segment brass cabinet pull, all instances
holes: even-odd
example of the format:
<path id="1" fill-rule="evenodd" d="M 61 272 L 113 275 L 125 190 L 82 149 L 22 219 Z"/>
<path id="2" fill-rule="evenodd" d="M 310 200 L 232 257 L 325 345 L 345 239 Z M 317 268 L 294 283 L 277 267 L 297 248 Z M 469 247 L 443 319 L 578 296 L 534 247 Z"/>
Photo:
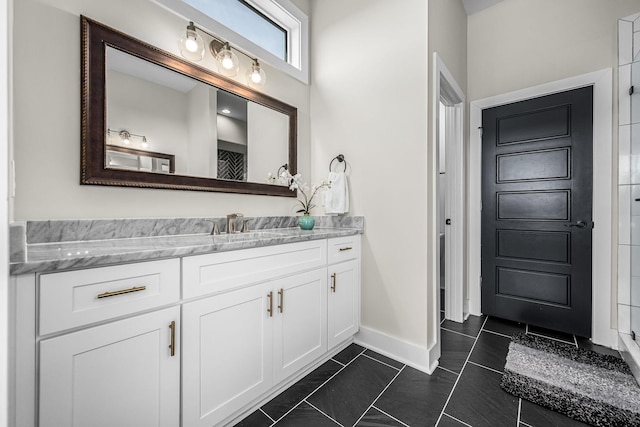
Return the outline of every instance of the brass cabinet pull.
<path id="1" fill-rule="evenodd" d="M 106 292 L 98 295 L 97 298 L 104 298 L 125 294 L 135 292 L 144 291 L 146 288 L 146 286 L 141 286 L 137 287 L 133 287 L 129 289 L 125 289 L 111 292 Z"/>
<path id="2" fill-rule="evenodd" d="M 175 356 L 175 321 L 172 321 L 169 326 L 171 332 L 170 335 L 170 343 L 169 347 L 170 351 L 170 356 L 173 357 Z"/>
<path id="3" fill-rule="evenodd" d="M 341 252 L 351 250 L 354 248 L 350 247 L 342 247 L 344 248 L 340 248 L 339 251 Z"/>
<path id="4" fill-rule="evenodd" d="M 284 297 L 283 299 L 284 291 L 282 288 L 278 291 L 279 299 L 279 303 L 278 308 L 280 313 L 283 313 L 283 303 Z"/>
<path id="5" fill-rule="evenodd" d="M 267 294 L 268 300 L 268 307 L 267 312 L 269 313 L 269 317 L 272 317 L 273 315 L 273 300 L 273 292 L 271 291 Z"/>
<path id="6" fill-rule="evenodd" d="M 332 282 L 331 288 L 334 293 L 336 292 L 336 273 L 331 274 Z"/>

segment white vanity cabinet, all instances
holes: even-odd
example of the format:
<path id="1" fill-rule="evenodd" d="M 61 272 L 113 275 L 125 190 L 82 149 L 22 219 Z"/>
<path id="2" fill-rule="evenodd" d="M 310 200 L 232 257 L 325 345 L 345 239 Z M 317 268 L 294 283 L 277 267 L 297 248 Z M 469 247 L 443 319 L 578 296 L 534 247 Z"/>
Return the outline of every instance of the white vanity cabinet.
<path id="1" fill-rule="evenodd" d="M 166 309 L 49 339 L 40 342 L 39 427 L 81 426 L 102 427 L 174 427 L 179 425 L 180 371 L 179 353 L 172 356 L 169 346 L 172 341 L 170 325 L 179 330 L 179 306 Z"/>
<path id="2" fill-rule="evenodd" d="M 142 427 L 173 427 L 179 425 L 180 371 L 180 352 L 176 347 L 180 339 L 179 266 L 177 259 L 40 275 L 39 281 L 40 303 L 40 335 L 63 332 L 54 336 L 41 338 L 39 342 L 39 378 L 38 383 L 39 427 L 80 426 L 103 427 L 121 426 Z M 137 315 L 141 311 L 172 303 L 176 305 Z M 131 315 L 125 319 L 110 321 L 118 315 Z M 65 329 L 73 327 L 84 328 L 66 333 Z M 96 326 L 90 326 L 101 321 L 107 322 Z"/>
<path id="3" fill-rule="evenodd" d="M 185 258 L 183 262 L 184 287 L 196 289 L 224 290 L 233 282 L 232 290 L 183 304 L 183 418 L 185 427 L 217 425 L 266 393 L 275 385 L 294 374 L 327 352 L 326 240 L 303 243 L 247 250 L 233 253 L 215 254 Z M 232 274 L 237 280 L 228 281 L 225 274 Z M 291 274 L 295 269 L 310 270 Z M 186 289 L 184 294 L 198 294 Z M 230 264 L 239 269 L 229 269 Z"/>
<path id="4" fill-rule="evenodd" d="M 266 312 L 271 285 L 267 283 L 253 286 L 184 304 L 183 309 L 183 426 L 214 426 L 219 421 L 233 414 L 245 405 L 269 390 L 273 384 L 272 356 L 274 323 Z"/>
<path id="5" fill-rule="evenodd" d="M 332 348 L 354 335 L 359 330 L 360 306 L 360 236 L 348 236 L 350 237 L 328 239 L 328 279 L 329 283 L 328 292 L 328 348 Z"/>
<path id="6" fill-rule="evenodd" d="M 360 311 L 360 235 L 339 238 L 323 239 L 103 267 L 13 276 L 11 282 L 15 297 L 14 330 L 15 354 L 11 365 L 15 378 L 12 424 L 21 427 L 89 426 L 94 427 L 207 427 L 232 424 L 236 418 L 255 409 L 292 381 L 299 379 L 345 345 L 358 330 Z"/>

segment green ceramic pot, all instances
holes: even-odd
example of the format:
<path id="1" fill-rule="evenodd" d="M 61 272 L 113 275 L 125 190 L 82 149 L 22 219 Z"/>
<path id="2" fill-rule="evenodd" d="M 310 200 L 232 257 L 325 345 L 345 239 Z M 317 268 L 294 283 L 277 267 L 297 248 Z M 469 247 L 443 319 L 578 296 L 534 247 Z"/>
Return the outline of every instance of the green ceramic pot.
<path id="1" fill-rule="evenodd" d="M 299 217 L 299 225 L 302 230 L 312 230 L 314 227 L 315 223 L 315 219 L 311 216 L 308 214 L 304 214 L 303 216 Z"/>

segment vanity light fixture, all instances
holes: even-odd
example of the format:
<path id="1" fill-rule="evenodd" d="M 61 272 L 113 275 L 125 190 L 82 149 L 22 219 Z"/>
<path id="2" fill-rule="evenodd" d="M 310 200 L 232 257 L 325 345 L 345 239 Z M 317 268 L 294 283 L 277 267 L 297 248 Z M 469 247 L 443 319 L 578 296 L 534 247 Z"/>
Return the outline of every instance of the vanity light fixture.
<path id="1" fill-rule="evenodd" d="M 226 41 L 220 39 L 209 32 L 196 26 L 191 20 L 186 30 L 179 39 L 180 51 L 183 57 L 195 61 L 200 61 L 204 55 L 204 43 L 201 36 L 196 32 L 201 31 L 213 39 L 209 44 L 209 49 L 216 61 L 218 66 L 218 72 L 223 75 L 228 77 L 232 77 L 238 74 L 240 66 L 240 61 L 234 51 L 239 53 L 245 56 L 251 60 L 252 64 L 246 75 L 248 85 L 255 88 L 260 88 L 264 86 L 266 82 L 266 75 L 259 63 L 258 59 L 231 45 Z"/>
<path id="2" fill-rule="evenodd" d="M 124 129 L 119 131 L 107 129 L 107 138 L 111 135 L 117 135 L 120 139 L 121 145 L 125 145 L 129 146 L 132 145 L 133 137 L 140 139 L 139 145 L 144 149 L 148 148 L 150 144 L 147 142 L 146 136 L 134 134 Z"/>
<path id="3" fill-rule="evenodd" d="M 181 55 L 186 58 L 195 61 L 199 61 L 203 59 L 205 50 L 204 49 L 204 42 L 201 36 L 197 33 L 195 24 L 190 21 L 186 29 L 181 35 L 178 42 Z"/>

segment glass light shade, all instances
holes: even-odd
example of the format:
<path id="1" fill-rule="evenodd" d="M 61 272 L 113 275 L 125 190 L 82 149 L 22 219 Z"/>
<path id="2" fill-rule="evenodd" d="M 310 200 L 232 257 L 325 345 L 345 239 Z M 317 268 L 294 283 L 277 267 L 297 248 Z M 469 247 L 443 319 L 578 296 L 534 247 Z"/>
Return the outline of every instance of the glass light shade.
<path id="1" fill-rule="evenodd" d="M 239 61 L 237 57 L 231 50 L 228 43 L 225 43 L 223 47 L 217 52 L 215 58 L 218 64 L 219 72 L 224 75 L 229 77 L 237 75 L 239 68 Z"/>
<path id="2" fill-rule="evenodd" d="M 197 32 L 194 24 L 191 21 L 186 30 L 182 34 L 178 42 L 181 55 L 187 59 L 194 61 L 199 61 L 203 59 L 204 55 L 204 42 L 201 36 Z"/>
<path id="3" fill-rule="evenodd" d="M 254 60 L 253 64 L 247 73 L 247 82 L 251 87 L 255 87 L 259 88 L 263 87 L 266 83 L 266 75 L 264 71 L 259 64 L 257 60 Z"/>
<path id="4" fill-rule="evenodd" d="M 121 139 L 124 144 L 129 145 L 130 143 L 130 138 L 131 136 L 129 132 L 125 130 L 123 130 L 119 132 L 119 135 Z"/>

